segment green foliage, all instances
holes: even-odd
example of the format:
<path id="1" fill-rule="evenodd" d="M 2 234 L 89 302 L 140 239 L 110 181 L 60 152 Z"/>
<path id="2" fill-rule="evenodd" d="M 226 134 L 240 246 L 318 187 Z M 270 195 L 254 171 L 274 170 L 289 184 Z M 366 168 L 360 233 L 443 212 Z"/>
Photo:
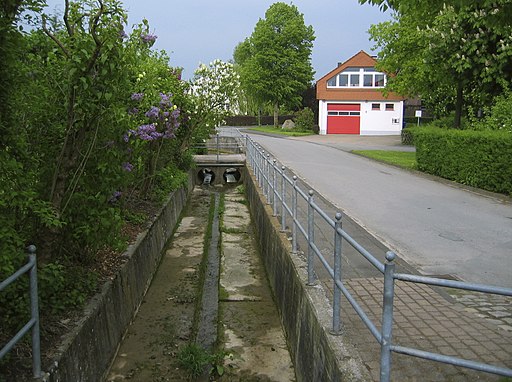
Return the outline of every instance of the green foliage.
<path id="1" fill-rule="evenodd" d="M 408 169 L 416 169 L 416 156 L 415 152 L 392 151 L 374 150 L 354 150 L 352 152 L 375 160 L 394 165 L 400 167 Z"/>
<path id="2" fill-rule="evenodd" d="M 295 121 L 295 125 L 298 130 L 307 131 L 313 131 L 313 127 L 315 123 L 314 115 L 313 111 L 309 108 L 305 107 L 307 108 L 300 110 L 296 113 Z"/>
<path id="3" fill-rule="evenodd" d="M 180 171 L 176 166 L 172 164 L 162 169 L 157 173 L 154 194 L 157 200 L 163 201 L 168 198 L 170 192 L 176 190 L 181 187 L 186 187 L 188 182 L 188 172 Z"/>
<path id="4" fill-rule="evenodd" d="M 182 368 L 186 370 L 190 378 L 196 378 L 203 374 L 206 368 L 209 364 L 210 358 L 209 354 L 200 346 L 194 343 L 185 346 L 179 351 L 178 355 L 178 359 Z"/>
<path id="5" fill-rule="evenodd" d="M 422 128 L 413 129 L 417 161 L 419 170 L 449 179 L 460 183 L 490 191 L 506 194 L 512 194 L 512 167 L 509 162 L 512 157 L 512 136 L 510 132 L 496 131 L 447 130 L 434 128 Z"/>
<path id="6" fill-rule="evenodd" d="M 484 110 L 485 117 L 480 120 L 473 120 L 472 122 L 471 128 L 477 130 L 500 130 L 512 132 L 512 91 L 509 90 L 494 99 L 494 104 Z"/>
<path id="7" fill-rule="evenodd" d="M 41 0 L 24 1 L 8 0 L 0 9 L 0 171 L 0 279 L 5 279 L 25 262 L 24 246 L 34 243 L 38 248 L 38 253 L 42 314 L 59 313 L 83 303 L 95 284 L 95 277 L 88 267 L 95 262 L 98 249 L 108 246 L 120 251 L 127 245 L 120 234 L 124 217 L 130 216 L 131 203 L 138 198 L 159 199 L 184 182 L 185 173 L 192 164 L 188 141 L 190 115 L 194 111 L 188 84 L 180 79 L 180 69 L 170 67 L 168 55 L 151 49 L 156 37 L 149 32 L 149 24 L 144 20 L 128 37 L 124 32 L 127 17 L 119 0 L 93 0 L 70 1 L 62 18 L 41 14 Z M 130 134 L 149 122 L 145 117 L 151 106 L 162 107 L 162 95 L 170 95 L 176 122 L 165 138 L 153 140 L 129 139 Z M 0 295 L 2 309 L 7 314 L 0 317 L 0 328 L 8 330 L 16 324 L 28 290 L 24 280 Z M 31 9 L 38 16 L 32 20 L 33 30 L 23 34 L 15 28 L 22 11 Z M 131 97 L 133 93 L 144 93 L 143 102 L 136 104 Z M 163 128 L 166 120 L 150 121 Z M 135 105 L 141 108 L 140 113 L 129 113 Z"/>
<path id="8" fill-rule="evenodd" d="M 97 286 L 97 276 L 83 269 L 70 264 L 64 265 L 60 263 L 49 263 L 38 269 L 38 285 L 39 305 L 43 322 L 51 316 L 64 313 L 72 308 L 81 307 Z M 24 275 L 0 294 L 0 304 L 3 308 L 1 319 L 2 324 L 0 334 L 8 334 L 28 321 L 30 317 L 29 282 L 28 275 Z"/>
<path id="9" fill-rule="evenodd" d="M 512 11 L 512 0 L 489 1 L 437 1 L 420 4 L 409 0 L 390 1 L 370 0 L 371 3 L 393 8 L 396 12 L 394 20 L 370 27 L 370 34 L 379 49 L 379 69 L 394 75 L 388 77 L 387 90 L 395 91 L 406 96 L 421 96 L 428 108 L 437 116 L 443 116 L 454 110 L 458 111 L 454 120 L 456 127 L 460 127 L 460 117 L 463 111 L 469 116 L 480 108 L 491 106 L 493 99 L 512 87 L 512 72 L 509 67 L 512 57 L 512 25 L 509 18 Z"/>
<path id="10" fill-rule="evenodd" d="M 314 32 L 312 26 L 305 26 L 304 18 L 295 5 L 289 5 L 281 2 L 277 2 L 270 6 L 265 14 L 265 18 L 258 21 L 251 36 L 237 46 L 234 53 L 234 59 L 239 69 L 243 88 L 249 96 L 253 98 L 258 105 L 270 104 L 274 106 L 276 119 L 280 104 L 292 110 L 301 104 L 301 94 L 310 84 L 313 79 L 313 71 L 310 59 L 314 40 Z"/>
<path id="11" fill-rule="evenodd" d="M 216 59 L 208 65 L 202 64 L 197 68 L 191 81 L 191 89 L 193 94 L 190 126 L 192 131 L 194 142 L 198 142 L 204 139 L 208 139 L 213 132 L 215 127 L 220 126 L 228 116 L 232 115 L 239 110 L 238 97 L 240 94 L 240 79 L 234 68 L 233 64 Z"/>
<path id="12" fill-rule="evenodd" d="M 205 350 L 200 346 L 194 343 L 191 343 L 181 348 L 177 356 L 181 366 L 183 368 L 187 371 L 189 378 L 193 379 L 197 378 L 209 370 L 209 374 L 221 377 L 225 372 L 223 364 L 225 358 L 229 353 L 222 351 L 211 353 Z"/>

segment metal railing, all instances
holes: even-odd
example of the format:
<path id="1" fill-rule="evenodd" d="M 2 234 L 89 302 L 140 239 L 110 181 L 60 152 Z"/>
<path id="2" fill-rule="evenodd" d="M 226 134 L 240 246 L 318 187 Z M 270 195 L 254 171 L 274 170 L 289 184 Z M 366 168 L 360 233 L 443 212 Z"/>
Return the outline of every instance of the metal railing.
<path id="1" fill-rule="evenodd" d="M 380 345 L 380 382 L 390 382 L 391 370 L 391 352 L 399 353 L 439 362 L 505 376 L 512 377 L 512 369 L 416 349 L 393 344 L 393 313 L 395 280 L 501 295 L 512 296 L 512 289 L 435 278 L 395 272 L 395 264 L 396 254 L 389 250 L 385 255 L 386 263 L 381 262 L 348 234 L 342 227 L 342 215 L 338 212 L 332 220 L 314 201 L 314 191 L 304 192 L 297 184 L 297 176 L 286 176 L 284 165 L 279 167 L 276 160 L 271 158 L 270 154 L 246 135 L 245 139 L 247 163 L 251 168 L 257 182 L 273 211 L 274 216 L 280 216 L 282 232 L 286 230 L 286 221 L 291 219 L 291 235 L 292 253 L 298 253 L 298 232 L 302 235 L 307 244 L 307 274 L 309 285 L 315 285 L 315 258 L 320 262 L 333 280 L 333 301 L 332 334 L 340 334 L 342 329 L 341 316 L 341 295 L 343 294 L 363 322 Z M 342 248 L 342 240 L 348 243 L 384 276 L 383 305 L 381 320 L 381 329 L 371 320 L 344 284 L 341 274 Z M 333 230 L 333 247 L 334 257 L 332 267 L 315 242 L 315 216 L 320 216 Z M 297 204 L 301 198 L 307 205 L 306 212 L 299 216 Z"/>
<path id="2" fill-rule="evenodd" d="M 37 282 L 37 270 L 36 247 L 32 245 L 27 248 L 29 253 L 27 263 L 6 279 L 0 283 L 0 292 L 2 291 L 24 274 L 29 273 L 30 302 L 31 318 L 5 346 L 0 351 L 0 360 L 21 340 L 26 333 L 31 330 L 32 338 L 32 365 L 33 377 L 37 378 L 41 377 L 41 360 L 40 341 L 39 318 Z"/>

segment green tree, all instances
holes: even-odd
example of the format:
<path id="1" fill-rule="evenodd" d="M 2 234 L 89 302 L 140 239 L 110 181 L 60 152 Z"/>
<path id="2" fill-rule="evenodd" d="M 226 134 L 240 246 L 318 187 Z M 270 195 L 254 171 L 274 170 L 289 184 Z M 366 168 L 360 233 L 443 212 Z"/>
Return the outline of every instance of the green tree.
<path id="1" fill-rule="evenodd" d="M 301 104 L 301 93 L 310 85 L 314 74 L 311 63 L 311 53 L 315 37 L 312 26 L 305 26 L 303 14 L 298 11 L 296 6 L 279 2 L 270 6 L 265 14 L 265 18 L 258 21 L 251 36 L 237 46 L 234 52 L 234 59 L 239 68 L 243 87 L 259 104 L 270 103 L 274 108 L 274 125 L 278 125 L 279 106 L 294 108 Z"/>
<path id="2" fill-rule="evenodd" d="M 509 19 L 512 9 L 512 0 L 484 1 L 437 1 L 425 3 L 419 3 L 407 0 L 393 1 L 370 0 L 371 3 L 380 5 L 384 9 L 390 7 L 396 12 L 394 20 L 370 27 L 370 34 L 380 51 L 380 68 L 395 75 L 389 78 L 389 89 L 405 95 L 420 95 L 439 116 L 450 110 L 455 110 L 455 127 L 460 127 L 463 112 L 474 111 L 490 105 L 495 97 L 511 86 L 512 80 L 512 24 Z"/>
<path id="3" fill-rule="evenodd" d="M 190 114 L 191 119 L 189 133 L 193 141 L 207 139 L 214 129 L 222 123 L 223 123 L 226 117 L 239 111 L 240 79 L 238 74 L 234 69 L 233 64 L 216 59 L 208 65 L 202 64 L 195 70 L 194 76 L 191 81 L 192 105 L 193 109 Z"/>

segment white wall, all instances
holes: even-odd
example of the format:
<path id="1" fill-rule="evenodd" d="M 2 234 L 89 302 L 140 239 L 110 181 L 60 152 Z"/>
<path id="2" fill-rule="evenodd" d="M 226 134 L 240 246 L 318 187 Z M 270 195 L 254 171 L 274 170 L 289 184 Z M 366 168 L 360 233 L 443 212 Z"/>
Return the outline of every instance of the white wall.
<path id="1" fill-rule="evenodd" d="M 403 101 L 386 101 L 384 102 L 369 101 L 361 103 L 361 124 L 360 135 L 400 135 L 401 133 L 403 120 Z M 385 104 L 394 104 L 394 111 L 385 111 Z M 372 110 L 372 103 L 380 103 L 380 111 Z"/>
<path id="2" fill-rule="evenodd" d="M 403 101 L 365 101 L 363 102 L 351 101 L 338 102 L 341 103 L 359 103 L 361 106 L 361 122 L 360 135 L 401 135 L 403 120 Z M 319 135 L 327 135 L 327 101 L 319 100 Z M 394 104 L 394 111 L 385 111 L 385 103 L 390 104 Z M 372 110 L 372 103 L 380 103 L 380 111 Z M 339 103 L 335 101 L 329 101 L 329 103 Z"/>

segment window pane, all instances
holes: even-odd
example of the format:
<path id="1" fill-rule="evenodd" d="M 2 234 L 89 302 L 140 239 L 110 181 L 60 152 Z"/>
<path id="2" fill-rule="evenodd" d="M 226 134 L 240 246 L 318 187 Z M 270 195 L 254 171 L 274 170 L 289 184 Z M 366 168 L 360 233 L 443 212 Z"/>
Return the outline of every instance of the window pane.
<path id="1" fill-rule="evenodd" d="M 339 77 L 339 86 L 348 86 L 348 75 L 344 74 L 340 74 Z"/>
<path id="2" fill-rule="evenodd" d="M 363 69 L 365 70 L 363 71 L 368 72 L 374 72 L 375 70 L 375 68 L 373 67 L 368 67 Z"/>
<path id="3" fill-rule="evenodd" d="M 384 74 L 376 74 L 375 77 L 375 86 L 378 87 L 383 87 L 384 85 Z"/>
<path id="4" fill-rule="evenodd" d="M 373 75 L 369 74 L 365 74 L 364 77 L 364 81 L 363 86 L 366 87 L 372 87 L 373 85 L 372 83 L 373 79 Z"/>
<path id="5" fill-rule="evenodd" d="M 328 111 L 328 115 L 331 116 L 337 116 L 338 114 L 338 112 L 334 111 Z"/>
<path id="6" fill-rule="evenodd" d="M 394 109 L 394 104 L 386 104 L 385 106 L 385 110 L 389 111 L 393 111 Z"/>
<path id="7" fill-rule="evenodd" d="M 372 110 L 380 110 L 380 104 L 378 103 L 372 103 Z"/>
<path id="8" fill-rule="evenodd" d="M 336 77 L 334 77 L 330 79 L 327 81 L 327 86 L 336 86 Z"/>
<path id="9" fill-rule="evenodd" d="M 360 68 L 358 67 L 348 67 L 343 71 L 346 72 L 359 72 L 360 70 Z"/>
<path id="10" fill-rule="evenodd" d="M 350 114 L 350 116 L 359 116 L 360 114 L 360 112 L 358 111 L 351 111 Z"/>
<path id="11" fill-rule="evenodd" d="M 359 74 L 353 74 L 351 75 L 350 76 L 350 86 L 359 86 Z"/>

